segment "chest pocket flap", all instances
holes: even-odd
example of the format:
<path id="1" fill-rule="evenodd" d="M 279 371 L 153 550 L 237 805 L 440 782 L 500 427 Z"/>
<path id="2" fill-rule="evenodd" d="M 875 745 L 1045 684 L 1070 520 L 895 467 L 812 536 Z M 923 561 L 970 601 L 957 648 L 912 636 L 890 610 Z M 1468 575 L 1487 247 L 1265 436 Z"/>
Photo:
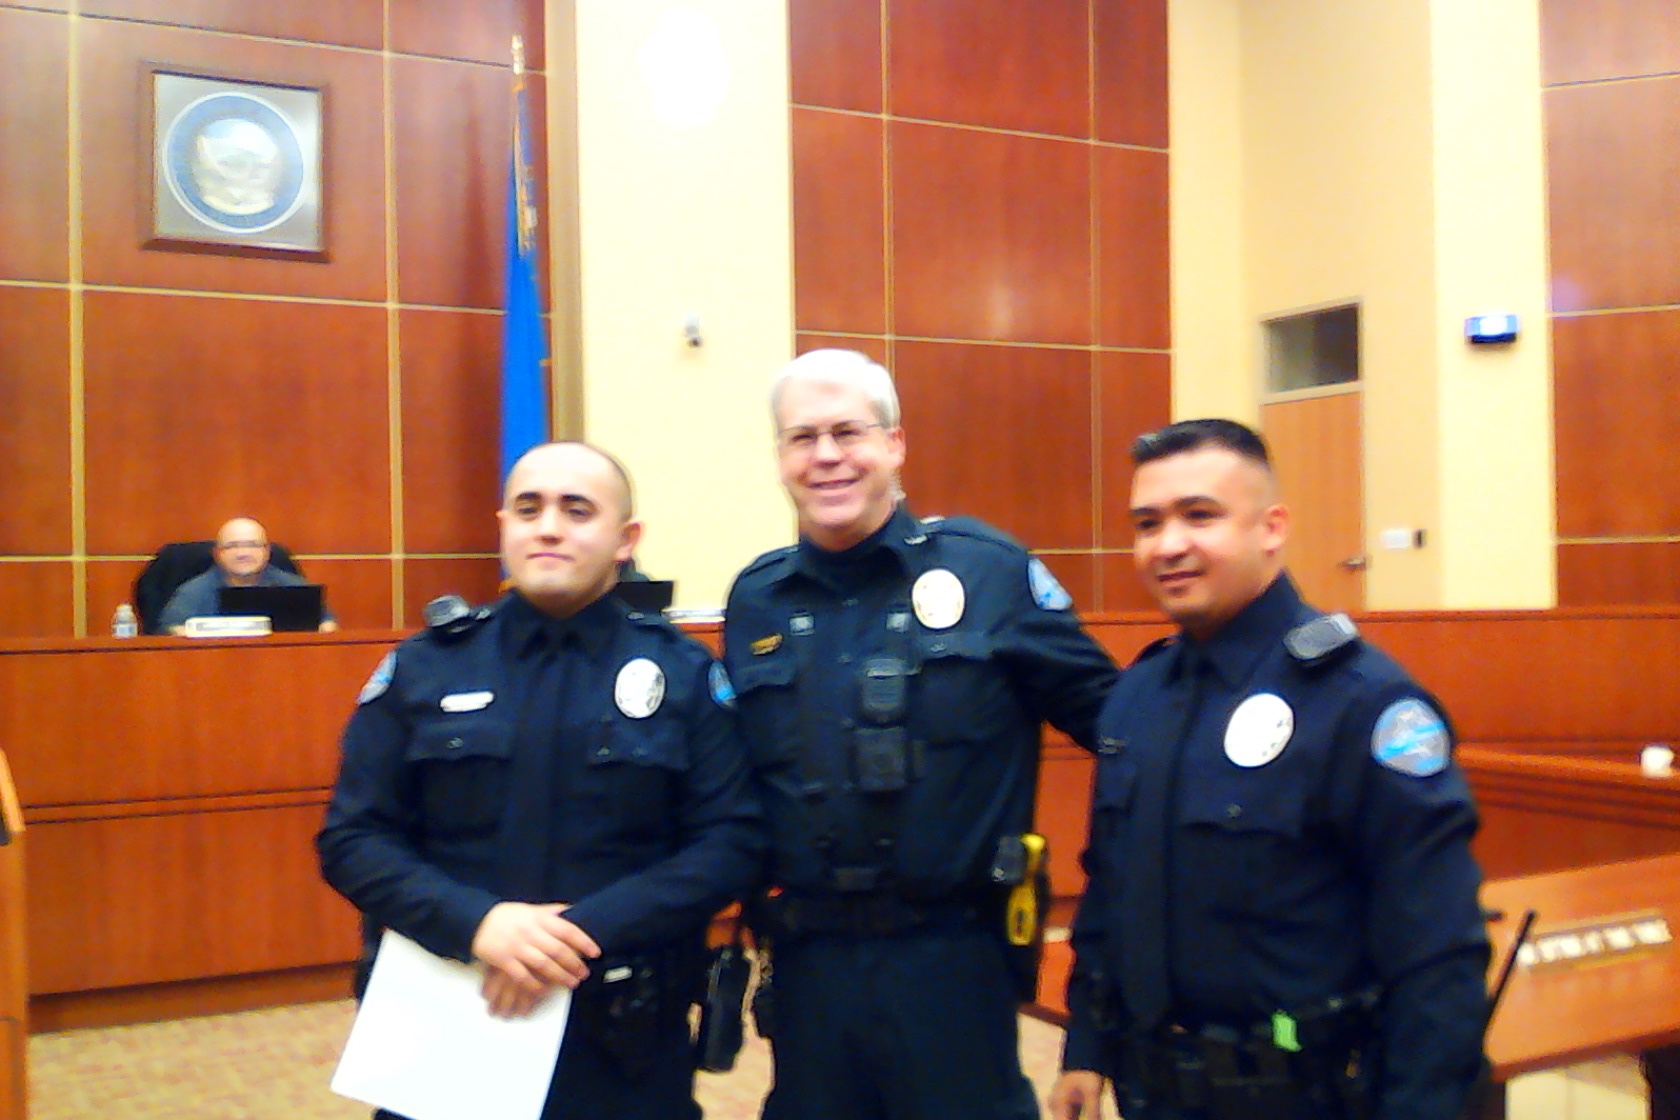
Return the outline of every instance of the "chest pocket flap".
<path id="1" fill-rule="evenodd" d="M 1209 826 L 1233 833 L 1265 833 L 1293 839 L 1300 837 L 1305 826 L 1307 792 L 1298 775 L 1267 771 L 1268 766 L 1227 775 L 1219 782 L 1186 783 L 1183 823 L 1190 826 Z"/>
<path id="2" fill-rule="evenodd" d="M 447 720 L 416 729 L 406 751 L 406 758 L 412 762 L 443 762 L 471 759 L 508 759 L 512 749 L 511 726 L 503 721 L 480 716 L 475 718 Z"/>
<path id="3" fill-rule="evenodd" d="M 970 631 L 919 635 L 916 643 L 920 664 L 915 690 L 915 723 L 930 744 L 953 743 L 987 739 L 1004 732 L 1019 715 L 1013 711 L 1015 700 L 1007 680 L 994 661 L 995 644 L 988 636 Z"/>
<path id="4" fill-rule="evenodd" d="M 687 737 L 675 721 L 655 718 L 648 720 L 615 720 L 608 724 L 602 739 L 591 752 L 588 762 L 591 767 L 625 764 L 675 771 L 686 771 L 690 765 Z"/>

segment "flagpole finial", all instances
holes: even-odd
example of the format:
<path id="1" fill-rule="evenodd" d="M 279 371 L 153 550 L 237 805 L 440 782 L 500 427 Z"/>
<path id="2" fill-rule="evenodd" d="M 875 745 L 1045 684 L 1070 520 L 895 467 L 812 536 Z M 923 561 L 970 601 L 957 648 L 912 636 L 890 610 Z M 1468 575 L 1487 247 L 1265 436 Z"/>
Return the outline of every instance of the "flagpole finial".
<path id="1" fill-rule="evenodd" d="M 511 46 L 514 73 L 521 76 L 525 71 L 525 60 L 523 40 L 521 36 L 516 35 L 512 37 Z"/>

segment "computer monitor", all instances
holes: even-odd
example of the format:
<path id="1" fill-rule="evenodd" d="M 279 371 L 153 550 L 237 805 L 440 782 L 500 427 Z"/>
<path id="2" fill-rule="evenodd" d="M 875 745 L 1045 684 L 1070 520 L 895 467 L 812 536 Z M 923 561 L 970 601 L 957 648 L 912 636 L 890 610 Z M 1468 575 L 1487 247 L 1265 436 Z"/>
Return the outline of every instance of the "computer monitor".
<path id="1" fill-rule="evenodd" d="M 285 586 L 227 586 L 219 590 L 218 613 L 225 616 L 267 616 L 274 631 L 316 631 L 323 619 L 323 587 L 317 583 Z"/>
<path id="2" fill-rule="evenodd" d="M 674 594 L 674 580 L 638 580 L 617 582 L 615 592 L 631 609 L 647 613 L 659 613 L 672 605 Z"/>

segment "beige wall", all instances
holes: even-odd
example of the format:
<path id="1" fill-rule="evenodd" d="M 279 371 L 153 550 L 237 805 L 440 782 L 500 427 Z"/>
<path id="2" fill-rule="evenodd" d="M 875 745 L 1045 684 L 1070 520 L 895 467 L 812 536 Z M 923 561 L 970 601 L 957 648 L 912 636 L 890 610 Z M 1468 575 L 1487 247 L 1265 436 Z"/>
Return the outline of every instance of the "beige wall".
<path id="1" fill-rule="evenodd" d="M 1219 413 L 1252 419 L 1260 401 L 1258 321 L 1280 313 L 1356 299 L 1362 306 L 1368 607 L 1548 606 L 1553 601 L 1551 429 L 1544 303 L 1545 261 L 1535 8 L 1529 0 L 1172 0 L 1174 415 Z M 1523 342 L 1501 353 L 1471 352 L 1461 337 L 1464 317 L 1488 310 L 1516 310 L 1529 326 Z M 1381 528 L 1424 528 L 1426 549 L 1390 553 L 1374 547 Z"/>
<path id="2" fill-rule="evenodd" d="M 576 183 L 575 226 L 556 223 L 557 256 L 574 264 L 556 268 L 557 310 L 576 319 L 575 339 L 558 364 L 570 379 L 559 428 L 598 442 L 623 457 L 635 476 L 646 532 L 638 561 L 651 575 L 678 579 L 678 606 L 721 605 L 731 577 L 758 553 L 792 540 L 792 518 L 775 478 L 765 388 L 773 370 L 792 355 L 787 19 L 783 0 L 694 0 L 688 3 L 609 0 L 550 0 L 551 47 L 560 39 L 576 64 L 575 163 L 562 152 Z M 685 62 L 695 67 L 691 82 L 664 102 L 645 74 L 679 75 Z M 705 344 L 693 349 L 683 341 L 684 319 L 698 314 Z M 557 119 L 570 110 L 559 82 L 549 104 Z M 704 112 L 711 81 L 720 81 L 714 109 Z M 555 128 L 555 144 L 566 146 L 565 129 Z"/>

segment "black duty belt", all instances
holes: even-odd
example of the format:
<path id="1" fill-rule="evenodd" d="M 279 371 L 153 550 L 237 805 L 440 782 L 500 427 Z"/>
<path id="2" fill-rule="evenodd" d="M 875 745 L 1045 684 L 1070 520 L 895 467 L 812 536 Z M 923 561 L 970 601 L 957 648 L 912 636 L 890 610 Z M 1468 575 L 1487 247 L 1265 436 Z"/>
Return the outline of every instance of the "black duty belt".
<path id="1" fill-rule="evenodd" d="M 926 927 L 983 922 L 993 918 L 985 900 L 970 896 L 934 901 L 908 901 L 888 892 L 836 896 L 796 895 L 785 892 L 754 901 L 749 916 L 754 931 L 774 939 L 795 940 L 812 936 L 836 934 L 853 937 L 879 937 L 895 935 Z"/>

